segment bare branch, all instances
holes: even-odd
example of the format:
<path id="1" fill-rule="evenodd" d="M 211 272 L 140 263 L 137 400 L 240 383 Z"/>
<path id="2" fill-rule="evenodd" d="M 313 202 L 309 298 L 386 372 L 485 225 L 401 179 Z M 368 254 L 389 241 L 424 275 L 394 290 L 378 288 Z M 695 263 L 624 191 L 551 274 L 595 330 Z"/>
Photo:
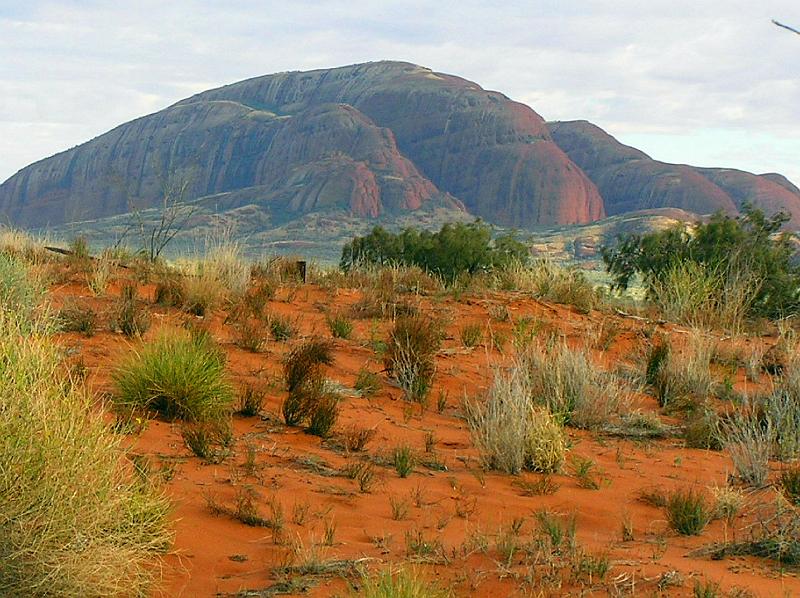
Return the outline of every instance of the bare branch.
<path id="1" fill-rule="evenodd" d="M 774 19 L 773 18 L 772 23 L 779 27 L 783 28 L 796 34 L 800 35 L 800 30 L 797 29 L 788 25 L 782 23 Z"/>

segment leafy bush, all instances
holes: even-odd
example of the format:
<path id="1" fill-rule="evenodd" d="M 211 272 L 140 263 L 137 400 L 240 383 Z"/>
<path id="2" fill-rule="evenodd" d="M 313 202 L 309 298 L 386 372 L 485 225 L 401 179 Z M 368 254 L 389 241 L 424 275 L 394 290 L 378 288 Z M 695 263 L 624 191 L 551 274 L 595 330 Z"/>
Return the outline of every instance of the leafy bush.
<path id="1" fill-rule="evenodd" d="M 702 493 L 693 489 L 680 489 L 673 492 L 668 496 L 665 511 L 670 526 L 677 532 L 683 535 L 699 535 L 711 519 L 712 511 Z"/>
<path id="2" fill-rule="evenodd" d="M 532 399 L 534 393 L 524 365 L 519 364 L 506 375 L 496 375 L 491 388 L 484 402 L 466 402 L 467 419 L 475 444 L 479 451 L 485 467 L 515 474 L 525 469 L 546 472 L 553 472 L 559 469 L 563 461 L 567 445 L 564 431 L 547 408 L 535 404 Z"/>
<path id="3" fill-rule="evenodd" d="M 343 247 L 340 266 L 345 272 L 355 267 L 373 264 L 388 265 L 393 264 L 414 265 L 433 273 L 452 283 L 462 273 L 474 274 L 480 271 L 503 267 L 517 261 L 526 261 L 529 249 L 512 234 L 498 237 L 492 242 L 490 227 L 480 220 L 469 224 L 446 224 L 436 233 L 408 228 L 396 235 L 378 226 L 373 229 L 369 235 L 355 238 Z"/>
<path id="4" fill-rule="evenodd" d="M 384 356 L 384 364 L 389 375 L 395 378 L 409 400 L 421 403 L 425 402 L 430 391 L 436 368 L 435 357 L 441 345 L 441 333 L 438 325 L 429 318 L 422 316 L 403 316 L 397 318 L 389 338 Z"/>
<path id="5" fill-rule="evenodd" d="M 222 417 L 230 408 L 234 399 L 234 391 L 225 374 L 225 363 L 222 354 L 206 337 L 192 335 L 184 331 L 175 330 L 161 333 L 158 337 L 135 350 L 114 369 L 112 376 L 115 386 L 115 402 L 125 409 L 150 409 L 167 418 L 194 421 L 214 421 Z"/>
<path id="6" fill-rule="evenodd" d="M 18 321 L 0 309 L 0 471 L 8 473 L 0 476 L 0 596 L 28 596 L 99 597 L 119 595 L 122 587 L 129 595 L 147 595 L 159 569 L 153 561 L 171 545 L 172 535 L 168 528 L 169 505 L 163 493 L 145 476 L 137 475 L 125 460 L 122 438 L 113 434 L 89 393 L 65 379 L 58 347 L 38 330 L 24 329 Z"/>
<path id="7" fill-rule="evenodd" d="M 690 309 L 699 307 L 717 309 L 732 297 L 731 288 L 740 293 L 738 309 L 748 316 L 781 317 L 797 312 L 800 307 L 800 268 L 793 260 L 794 250 L 790 234 L 778 231 L 789 218 L 784 212 L 768 218 L 759 210 L 746 204 L 742 216 L 734 218 L 718 213 L 707 223 L 697 223 L 691 231 L 681 225 L 664 231 L 641 235 L 632 235 L 619 239 L 615 248 L 605 247 L 601 251 L 607 268 L 614 278 L 615 287 L 626 289 L 635 275 L 643 278 L 650 300 L 659 301 L 659 291 L 674 289 L 677 275 L 683 284 L 691 285 L 680 298 Z M 690 280 L 698 271 L 703 273 L 696 281 Z"/>

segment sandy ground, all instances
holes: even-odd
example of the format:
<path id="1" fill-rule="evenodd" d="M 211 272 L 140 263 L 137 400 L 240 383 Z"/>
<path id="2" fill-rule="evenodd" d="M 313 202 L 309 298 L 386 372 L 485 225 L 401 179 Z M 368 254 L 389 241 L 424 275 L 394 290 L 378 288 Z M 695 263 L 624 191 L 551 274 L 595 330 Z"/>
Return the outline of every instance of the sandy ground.
<path id="1" fill-rule="evenodd" d="M 287 342 L 268 341 L 259 354 L 236 348 L 221 310 L 203 319 L 226 353 L 231 379 L 240 390 L 249 385 L 267 393 L 261 417 L 234 417 L 235 443 L 232 455 L 219 464 L 206 464 L 186 449 L 178 424 L 151 419 L 140 434 L 129 436 L 131 450 L 165 472 L 167 492 L 174 502 L 175 546 L 165 559 L 159 596 L 206 597 L 252 591 L 251 596 L 274 595 L 281 582 L 294 577 L 294 590 L 313 596 L 346 595 L 349 585 L 337 574 L 303 575 L 292 568 L 314 560 L 319 563 L 354 560 L 371 569 L 414 562 L 427 577 L 461 596 L 692 595 L 695 580 L 718 582 L 726 595 L 777 596 L 800 595 L 798 576 L 762 559 L 738 557 L 716 560 L 691 554 L 698 548 L 735 537 L 748 523 L 746 511 L 730 524 L 714 520 L 699 537 L 683 537 L 669 530 L 663 511 L 640 500 L 642 490 L 725 485 L 732 466 L 726 453 L 685 448 L 682 439 L 632 440 L 569 429 L 570 453 L 596 461 L 600 489 L 581 488 L 567 465 L 563 474 L 551 476 L 559 488 L 551 495 L 525 496 L 519 480 L 534 482 L 543 476 L 531 473 L 516 476 L 482 471 L 460 408 L 463 397 L 479 397 L 490 385 L 493 371 L 512 360 L 511 322 L 498 322 L 488 316 L 493 306 L 506 305 L 513 321 L 527 317 L 576 346 L 589 346 L 598 362 L 609 368 L 642 368 L 636 357 L 654 330 L 682 341 L 686 330 L 598 312 L 583 315 L 568 307 L 545 304 L 519 294 L 488 294 L 482 297 L 410 299 L 447 322 L 447 338 L 437 359 L 437 372 L 428 410 L 409 404 L 385 374 L 370 341 L 385 339 L 391 323 L 385 320 L 356 320 L 351 340 L 335 339 L 335 361 L 325 374 L 344 388 L 338 429 L 354 424 L 377 431 L 363 454 L 347 454 L 333 443 L 283 425 L 279 413 L 285 393 L 280 379 L 281 359 L 303 337 L 315 334 L 330 337 L 323 310 L 344 310 L 361 296 L 354 290 L 326 290 L 308 285 L 280 289 L 269 310 L 296 318 L 301 334 Z M 519 543 L 530 542 L 537 529 L 535 512 L 544 510 L 576 517 L 578 543 L 586 554 L 607 556 L 612 567 L 602 580 L 573 569 L 567 557 L 540 558 L 532 569 L 522 564 L 522 553 L 504 560 L 496 546 L 517 520 Z M 101 326 L 93 337 L 64 333 L 60 339 L 74 361 L 86 365 L 88 385 L 101 397 L 111 392 L 110 369 L 136 343 Z M 375 466 L 376 480 L 368 492 L 361 492 L 357 483 L 340 472 L 366 455 L 387 456 L 400 445 L 412 446 L 421 463 L 403 480 L 390 464 Z M 213 514 L 208 502 L 231 507 L 242 492 L 254 493 L 260 513 L 267 518 L 283 511 L 283 530 L 247 526 L 226 514 Z M 53 303 L 60 306 L 69 296 L 107 314 L 119 289 L 113 285 L 106 296 L 96 299 L 82 283 L 73 281 L 52 288 Z M 478 322 L 508 339 L 504 352 L 486 346 L 464 349 L 457 331 L 465 322 Z M 380 373 L 381 389 L 369 399 L 350 391 L 361 367 Z M 189 317 L 177 310 L 151 306 L 152 326 L 145 339 L 162 327 L 179 326 Z M 435 547 L 431 555 L 409 554 L 408 542 L 415 538 Z M 655 398 L 640 393 L 633 400 L 641 410 L 659 412 Z M 740 370 L 732 377 L 738 390 L 753 390 Z M 393 518 L 391 500 L 408 511 L 400 521 Z M 256 467 L 244 467 L 247 450 L 255 451 Z M 596 348 L 607 331 L 615 331 L 606 349 Z M 769 490 L 751 495 L 750 502 L 769 500 Z M 139 295 L 146 302 L 154 290 L 144 284 Z M 623 521 L 629 523 L 633 538 L 622 539 Z M 756 339 L 747 343 L 774 343 L 774 338 Z M 436 407 L 440 394 L 445 402 L 441 414 Z M 434 443 L 426 448 L 426 436 L 431 434 Z"/>

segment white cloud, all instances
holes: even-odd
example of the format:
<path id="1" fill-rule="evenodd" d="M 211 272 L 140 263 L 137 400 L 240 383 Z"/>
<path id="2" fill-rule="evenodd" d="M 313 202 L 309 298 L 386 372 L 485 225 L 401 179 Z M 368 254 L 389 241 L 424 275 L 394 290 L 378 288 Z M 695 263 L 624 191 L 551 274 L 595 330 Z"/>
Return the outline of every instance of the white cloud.
<path id="1" fill-rule="evenodd" d="M 148 0 L 121 3 L 109 0 L 13 0 L 0 5 L 0 181 L 28 163 L 84 141 L 120 123 L 158 109 L 202 89 L 269 72 L 327 67 L 386 58 L 407 60 L 466 77 L 529 104 L 547 119 L 589 118 L 623 139 L 633 139 L 656 158 L 783 172 L 800 182 L 800 82 L 796 67 L 800 54 L 800 38 L 769 23 L 772 17 L 800 25 L 800 6 L 791 0 L 649 0 L 526 0 L 498 4 L 473 1 L 347 2 L 320 1 L 266 2 L 255 0 L 183 0 L 170 3 Z"/>

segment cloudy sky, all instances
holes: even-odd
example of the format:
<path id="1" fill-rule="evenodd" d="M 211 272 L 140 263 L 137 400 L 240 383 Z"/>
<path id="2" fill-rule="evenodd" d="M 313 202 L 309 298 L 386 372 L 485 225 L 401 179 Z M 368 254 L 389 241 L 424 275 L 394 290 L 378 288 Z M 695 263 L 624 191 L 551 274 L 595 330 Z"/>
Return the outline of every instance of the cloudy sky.
<path id="1" fill-rule="evenodd" d="M 533 0 L 496 3 L 461 0 L 386 2 L 380 0 L 261 2 L 254 0 L 131 0 L 127 2 L 95 0 L 0 0 L 0 182 L 27 164 L 87 140 L 123 122 L 157 110 L 195 92 L 248 77 L 280 71 L 329 67 L 380 59 L 401 59 L 465 77 L 528 104 L 548 120 L 587 118 L 660 160 L 733 167 L 759 172 L 779 171 L 800 183 L 800 37 L 770 24 L 772 18 L 800 27 L 800 0 Z"/>

